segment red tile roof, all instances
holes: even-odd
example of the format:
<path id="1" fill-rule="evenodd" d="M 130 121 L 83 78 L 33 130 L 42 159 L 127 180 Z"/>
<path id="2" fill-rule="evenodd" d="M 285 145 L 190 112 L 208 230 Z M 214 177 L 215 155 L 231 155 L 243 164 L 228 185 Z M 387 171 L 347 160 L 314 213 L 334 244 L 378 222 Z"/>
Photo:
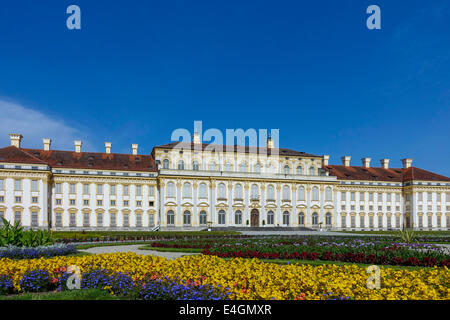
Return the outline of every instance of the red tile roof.
<path id="1" fill-rule="evenodd" d="M 322 156 L 315 155 L 307 153 L 284 148 L 277 148 L 269 149 L 265 147 L 259 147 L 241 146 L 235 145 L 233 146 L 229 145 L 209 144 L 201 143 L 201 150 L 206 150 L 226 151 L 230 150 L 233 152 L 256 153 L 261 154 L 275 154 L 278 152 L 279 156 L 290 156 L 307 157 L 311 157 L 322 158 Z M 157 146 L 154 148 L 169 149 L 183 149 L 194 150 L 195 146 L 194 142 L 173 142 L 168 144 Z"/>
<path id="2" fill-rule="evenodd" d="M 329 172 L 330 176 L 335 176 L 339 179 L 344 180 L 360 180 L 392 182 L 405 182 L 413 180 L 436 181 L 450 181 L 450 178 L 415 167 L 411 167 L 407 169 L 399 168 L 392 168 L 386 169 L 382 167 L 372 167 L 368 168 L 359 166 L 330 165 L 323 168 Z"/>
<path id="3" fill-rule="evenodd" d="M 10 147 L 1 148 L 0 151 L 0 162 L 5 163 L 18 163 L 35 164 L 46 165 L 48 164 L 44 161 L 14 146 L 8 146 Z"/>
<path id="4" fill-rule="evenodd" d="M 91 169 L 106 170 L 137 171 L 157 171 L 154 159 L 151 155 L 140 155 L 120 154 L 114 153 L 108 154 L 104 153 L 84 152 L 79 153 L 68 151 L 51 150 L 47 151 L 38 149 L 19 149 L 13 146 L 0 149 L 0 162 L 24 163 L 39 164 L 45 164 L 55 168 Z"/>

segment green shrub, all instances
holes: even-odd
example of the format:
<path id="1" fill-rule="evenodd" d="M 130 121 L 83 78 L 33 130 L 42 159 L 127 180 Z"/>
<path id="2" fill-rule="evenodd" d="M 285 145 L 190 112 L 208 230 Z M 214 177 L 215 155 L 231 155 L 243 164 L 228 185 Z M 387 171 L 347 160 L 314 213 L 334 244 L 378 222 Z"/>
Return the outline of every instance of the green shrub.
<path id="1" fill-rule="evenodd" d="M 2 246 L 11 245 L 23 247 L 34 247 L 48 245 L 53 244 L 53 238 L 51 234 L 47 231 L 39 230 L 36 231 L 32 230 L 24 230 L 24 228 L 20 226 L 18 222 L 13 225 L 6 219 L 2 218 L 3 225 L 0 229 L 0 247 Z"/>

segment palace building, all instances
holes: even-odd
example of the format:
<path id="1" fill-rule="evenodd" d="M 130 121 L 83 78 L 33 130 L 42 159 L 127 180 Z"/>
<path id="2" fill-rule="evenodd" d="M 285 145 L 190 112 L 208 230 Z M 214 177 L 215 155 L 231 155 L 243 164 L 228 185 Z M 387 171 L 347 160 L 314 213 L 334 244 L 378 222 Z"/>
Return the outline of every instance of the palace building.
<path id="1" fill-rule="evenodd" d="M 450 178 L 412 166 L 412 159 L 403 159 L 403 168 L 389 168 L 389 159 L 381 159 L 381 166 L 371 166 L 371 158 L 363 158 L 361 165 L 352 165 L 350 156 L 343 157 L 340 165 L 329 165 L 329 155 L 322 156 L 281 148 L 275 148 L 269 137 L 266 147 L 230 146 L 203 144 L 195 132 L 191 143 L 172 143 L 154 147 L 150 155 L 138 154 L 138 144 L 132 144 L 132 154 L 111 153 L 112 144 L 106 141 L 104 153 L 82 152 L 82 141 L 75 141 L 73 151 L 52 150 L 50 139 L 43 139 L 43 149 L 22 148 L 21 134 L 10 134 L 11 145 L 0 149 L 0 216 L 29 228 L 50 228 L 54 230 L 199 230 L 209 227 L 272 228 L 301 228 L 333 230 L 393 230 L 405 228 L 424 230 L 450 230 Z"/>

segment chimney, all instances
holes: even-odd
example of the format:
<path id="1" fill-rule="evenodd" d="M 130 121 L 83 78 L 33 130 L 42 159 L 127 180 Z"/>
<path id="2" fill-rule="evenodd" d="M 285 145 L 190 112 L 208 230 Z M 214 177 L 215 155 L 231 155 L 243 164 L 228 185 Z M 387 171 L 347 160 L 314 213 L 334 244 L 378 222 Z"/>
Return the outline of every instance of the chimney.
<path id="1" fill-rule="evenodd" d="M 350 167 L 350 162 L 351 156 L 343 156 L 341 159 L 344 166 L 348 167 L 349 165 Z"/>
<path id="2" fill-rule="evenodd" d="M 138 153 L 138 144 L 132 144 L 132 153 L 133 155 L 137 155 Z"/>
<path id="3" fill-rule="evenodd" d="M 402 159 L 403 167 L 405 169 L 410 168 L 412 164 L 413 159 L 409 158 L 404 158 L 406 159 Z"/>
<path id="4" fill-rule="evenodd" d="M 366 168 L 370 168 L 370 164 L 371 158 L 366 157 L 361 159 L 364 167 Z"/>
<path id="5" fill-rule="evenodd" d="M 44 151 L 48 151 L 50 150 L 51 140 L 52 139 L 46 138 L 43 139 Z"/>
<path id="6" fill-rule="evenodd" d="M 274 143 L 272 138 L 271 137 L 270 132 L 269 135 L 267 139 L 267 148 L 269 149 L 273 149 L 274 147 Z"/>
<path id="7" fill-rule="evenodd" d="M 384 169 L 388 169 L 389 167 L 389 165 L 390 159 L 388 159 L 384 158 L 386 159 L 381 159 L 380 162 L 381 164 Z"/>
<path id="8" fill-rule="evenodd" d="M 329 155 L 323 155 L 322 166 L 328 166 L 329 160 Z"/>
<path id="9" fill-rule="evenodd" d="M 112 143 L 110 142 L 105 142 L 105 152 L 106 154 L 110 154 L 111 152 Z"/>
<path id="10" fill-rule="evenodd" d="M 14 147 L 20 148 L 21 146 L 21 141 L 23 137 L 21 134 L 19 134 L 11 133 L 10 135 L 9 133 L 11 144 L 11 146 L 16 146 Z"/>
<path id="11" fill-rule="evenodd" d="M 196 144 L 200 144 L 201 142 L 200 135 L 197 131 L 196 129 L 193 135 L 193 143 Z"/>
<path id="12" fill-rule="evenodd" d="M 77 153 L 81 153 L 81 151 L 82 141 L 80 140 L 75 140 L 74 142 L 75 148 L 75 152 Z"/>

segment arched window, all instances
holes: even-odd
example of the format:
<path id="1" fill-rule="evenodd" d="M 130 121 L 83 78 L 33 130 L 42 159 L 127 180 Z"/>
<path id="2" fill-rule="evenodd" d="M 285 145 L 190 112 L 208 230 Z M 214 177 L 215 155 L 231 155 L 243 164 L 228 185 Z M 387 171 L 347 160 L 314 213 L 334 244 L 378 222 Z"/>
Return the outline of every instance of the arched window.
<path id="1" fill-rule="evenodd" d="M 312 225 L 317 226 L 318 224 L 318 215 L 315 211 L 312 215 Z"/>
<path id="2" fill-rule="evenodd" d="M 332 201 L 332 192 L 331 187 L 327 187 L 326 190 L 326 201 Z"/>
<path id="3" fill-rule="evenodd" d="M 273 166 L 271 164 L 266 168 L 268 168 L 267 171 L 269 173 L 273 173 L 274 171 Z"/>
<path id="4" fill-rule="evenodd" d="M 298 222 L 300 226 L 304 226 L 305 224 L 305 216 L 303 212 L 300 212 L 298 218 Z"/>
<path id="5" fill-rule="evenodd" d="M 184 161 L 182 160 L 181 159 L 178 163 L 178 170 L 184 170 Z"/>
<path id="6" fill-rule="evenodd" d="M 218 198 L 221 199 L 226 199 L 226 188 L 225 184 L 221 183 L 218 186 Z"/>
<path id="7" fill-rule="evenodd" d="M 283 200 L 290 200 L 290 190 L 289 186 L 285 186 L 287 185 L 283 186 Z"/>
<path id="8" fill-rule="evenodd" d="M 231 163 L 227 162 L 225 166 L 225 171 L 229 171 L 228 172 L 232 171 L 232 168 Z"/>
<path id="9" fill-rule="evenodd" d="M 235 187 L 235 198 L 238 199 L 243 199 L 242 196 L 242 185 L 240 184 L 236 184 Z"/>
<path id="10" fill-rule="evenodd" d="M 218 214 L 218 224 L 225 224 L 226 218 L 226 214 L 224 210 L 220 210 Z"/>
<path id="11" fill-rule="evenodd" d="M 193 161 L 193 163 L 192 167 L 194 171 L 198 171 L 199 169 L 199 165 L 198 161 Z"/>
<path id="12" fill-rule="evenodd" d="M 247 170 L 247 168 L 246 163 L 241 163 L 240 166 L 240 172 L 246 172 Z"/>
<path id="13" fill-rule="evenodd" d="M 289 225 L 289 219 L 290 215 L 288 211 L 284 211 L 283 214 L 283 224 L 285 225 Z"/>
<path id="14" fill-rule="evenodd" d="M 238 209 L 235 213 L 235 224 L 237 225 L 241 225 L 242 223 L 242 212 L 239 210 Z"/>
<path id="15" fill-rule="evenodd" d="M 298 200 L 304 201 L 305 199 L 305 188 L 302 186 L 300 186 L 298 190 Z"/>
<path id="16" fill-rule="evenodd" d="M 274 197 L 274 189 L 273 185 L 269 185 L 267 189 L 267 196 L 268 200 L 272 200 L 276 199 Z"/>
<path id="17" fill-rule="evenodd" d="M 207 197 L 207 185 L 205 183 L 201 183 L 199 187 L 199 198 L 204 199 L 208 198 Z"/>
<path id="18" fill-rule="evenodd" d="M 267 224 L 269 225 L 273 225 L 274 223 L 274 212 L 272 211 L 268 211 L 267 216 Z"/>
<path id="19" fill-rule="evenodd" d="M 290 169 L 289 165 L 285 165 L 284 168 L 284 174 L 289 174 L 290 173 Z"/>
<path id="20" fill-rule="evenodd" d="M 187 182 L 186 181 L 183 185 L 183 197 L 186 198 L 191 198 L 191 184 Z"/>
<path id="21" fill-rule="evenodd" d="M 298 175 L 302 175 L 303 174 L 303 170 L 302 166 L 298 166 L 297 169 L 297 173 Z"/>
<path id="22" fill-rule="evenodd" d="M 173 182 L 169 182 L 167 185 L 167 196 L 170 197 L 174 197 L 174 184 Z"/>
<path id="23" fill-rule="evenodd" d="M 191 215 L 190 211 L 186 211 L 188 210 L 184 211 L 183 218 L 183 224 L 186 225 L 191 225 Z"/>
<path id="24" fill-rule="evenodd" d="M 163 162 L 163 169 L 169 169 L 169 160 L 168 159 L 164 159 Z"/>
<path id="25" fill-rule="evenodd" d="M 209 170 L 211 171 L 215 171 L 216 169 L 216 164 L 213 162 L 211 162 L 209 166 Z"/>
<path id="26" fill-rule="evenodd" d="M 167 213 L 167 225 L 174 225 L 174 212 L 171 210 L 170 209 Z"/>
<path id="27" fill-rule="evenodd" d="M 313 187 L 312 192 L 312 200 L 314 201 L 318 201 L 319 199 L 319 191 L 318 187 Z"/>
<path id="28" fill-rule="evenodd" d="M 255 184 L 253 184 L 251 188 L 251 198 L 254 199 L 258 199 L 258 186 Z"/>
<path id="29" fill-rule="evenodd" d="M 202 225 L 206 225 L 207 223 L 207 215 L 205 211 L 201 211 L 199 217 L 199 224 Z"/>
<path id="30" fill-rule="evenodd" d="M 314 167 L 310 167 L 309 170 L 309 174 L 311 175 L 315 175 L 315 168 Z"/>
<path id="31" fill-rule="evenodd" d="M 325 220 L 327 221 L 325 221 L 327 226 L 331 226 L 332 218 L 331 213 L 326 213 Z"/>
<path id="32" fill-rule="evenodd" d="M 261 167 L 259 163 L 258 162 L 255 166 L 255 173 L 260 173 L 261 169 Z"/>

